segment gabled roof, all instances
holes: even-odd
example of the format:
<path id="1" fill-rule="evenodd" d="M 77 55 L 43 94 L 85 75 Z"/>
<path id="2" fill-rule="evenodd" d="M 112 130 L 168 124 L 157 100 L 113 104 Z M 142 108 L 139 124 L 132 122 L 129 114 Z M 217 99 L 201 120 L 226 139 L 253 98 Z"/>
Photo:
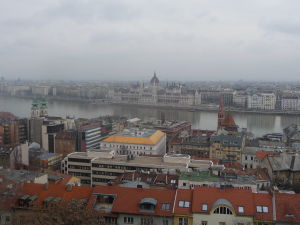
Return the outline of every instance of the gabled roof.
<path id="1" fill-rule="evenodd" d="M 251 190 L 238 189 L 232 188 L 223 189 L 210 187 L 196 187 L 194 190 L 193 203 L 192 210 L 196 213 L 205 213 L 209 212 L 215 208 L 217 204 L 221 202 L 225 204 L 232 208 L 237 215 L 238 213 L 238 206 L 244 206 L 244 213 L 240 215 L 247 215 L 252 216 L 254 213 L 254 207 L 253 194 Z M 207 211 L 202 210 L 202 205 L 207 203 Z M 226 204 L 224 203 L 228 202 L 231 204 Z"/>
<path id="2" fill-rule="evenodd" d="M 175 214 L 184 215 L 188 215 L 192 214 L 192 210 L 193 196 L 193 190 L 189 189 L 177 189 L 176 192 L 176 200 L 174 203 L 174 212 Z M 185 208 L 186 207 L 179 207 L 179 202 L 181 201 L 188 201 L 189 203 L 189 207 Z"/>
<path id="3" fill-rule="evenodd" d="M 221 123 L 222 126 L 227 127 L 237 127 L 237 126 L 231 114 L 229 113 L 227 113 L 224 119 Z"/>
<path id="4" fill-rule="evenodd" d="M 96 195 L 97 193 L 106 194 L 112 194 L 116 195 L 112 209 L 112 213 L 141 214 L 146 215 L 167 216 L 172 216 L 172 209 L 175 196 L 175 190 L 159 189 L 152 189 L 134 188 L 130 188 L 115 186 L 95 186 L 92 194 Z M 140 210 L 140 204 L 143 199 L 153 199 L 157 201 L 155 209 L 153 212 L 146 212 Z M 162 203 L 170 203 L 170 210 L 162 210 Z"/>
<path id="5" fill-rule="evenodd" d="M 254 211 L 255 219 L 259 220 L 263 220 L 272 221 L 273 219 L 273 212 L 272 199 L 272 195 L 268 193 L 253 193 L 254 205 Z M 257 206 L 264 206 L 268 207 L 268 213 L 263 213 L 257 212 L 256 207 Z"/>

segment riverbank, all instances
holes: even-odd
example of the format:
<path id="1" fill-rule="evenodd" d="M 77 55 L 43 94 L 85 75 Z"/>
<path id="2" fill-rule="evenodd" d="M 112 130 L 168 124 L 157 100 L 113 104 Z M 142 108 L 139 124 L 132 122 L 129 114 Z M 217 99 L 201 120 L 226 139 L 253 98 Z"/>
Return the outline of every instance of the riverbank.
<path id="1" fill-rule="evenodd" d="M 160 105 L 146 104 L 142 104 L 122 102 L 111 102 L 105 99 L 85 99 L 68 97 L 54 96 L 46 96 L 45 98 L 49 101 L 63 101 L 93 104 L 94 105 L 113 105 L 118 106 L 135 107 L 153 109 L 153 108 L 157 109 L 172 110 L 182 110 L 190 112 L 218 112 L 218 105 L 210 105 L 192 106 L 170 105 L 158 104 Z M 229 107 L 225 107 L 225 110 L 228 112 L 248 114 L 279 115 L 300 116 L 300 111 L 293 111 L 271 110 L 262 110 L 254 109 L 256 110 Z M 10 97 L 29 99 L 39 98 L 35 96 L 7 96 Z M 4 97 L 6 96 L 0 95 Z"/>

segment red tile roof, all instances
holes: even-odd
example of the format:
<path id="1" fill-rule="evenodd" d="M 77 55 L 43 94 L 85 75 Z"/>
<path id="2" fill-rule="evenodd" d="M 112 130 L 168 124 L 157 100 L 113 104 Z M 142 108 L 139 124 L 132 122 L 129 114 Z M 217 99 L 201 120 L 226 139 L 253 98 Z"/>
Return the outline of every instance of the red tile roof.
<path id="1" fill-rule="evenodd" d="M 67 191 L 67 187 L 66 185 L 56 184 L 41 184 L 29 183 L 25 183 L 21 191 L 21 194 L 26 195 L 37 195 L 38 197 L 37 201 L 36 202 L 36 206 L 41 206 L 43 202 L 46 198 L 50 196 L 53 197 L 61 197 L 63 202 L 64 201 L 68 201 L 72 199 L 89 199 L 92 193 L 93 188 L 92 187 L 84 186 L 72 186 L 72 190 L 71 191 Z"/>
<path id="2" fill-rule="evenodd" d="M 226 201 L 230 202 L 236 214 L 238 214 L 238 206 L 244 206 L 244 215 L 254 215 L 254 207 L 253 194 L 251 190 L 237 189 L 232 188 L 224 189 L 209 187 L 196 187 L 194 191 L 193 202 L 193 209 L 192 207 L 193 212 L 204 213 L 210 212 L 213 208 L 214 203 L 221 199 L 228 200 Z M 203 212 L 202 208 L 202 204 L 207 204 L 208 210 Z"/>
<path id="3" fill-rule="evenodd" d="M 273 220 L 273 212 L 272 199 L 272 195 L 268 193 L 253 193 L 254 199 L 254 211 L 255 219 L 260 220 L 265 220 L 269 221 Z M 263 213 L 257 212 L 256 207 L 257 206 L 267 206 L 268 208 L 268 213 Z"/>
<path id="4" fill-rule="evenodd" d="M 293 194 L 281 193 L 277 193 L 275 194 L 276 208 L 276 217 L 277 221 L 288 222 L 292 223 L 293 222 L 300 222 L 300 194 Z"/>
<path id="5" fill-rule="evenodd" d="M 172 210 L 175 194 L 175 190 L 159 189 L 145 189 L 141 188 L 141 189 L 130 188 L 115 186 L 95 186 L 94 189 L 94 193 L 110 194 L 114 194 L 117 196 L 114 202 L 112 210 L 113 213 L 119 213 L 140 214 L 153 215 L 168 216 L 172 216 Z M 140 201 L 145 198 L 153 198 L 158 201 L 154 212 L 150 212 L 140 211 Z M 162 210 L 162 203 L 170 203 L 170 210 Z"/>
<path id="6" fill-rule="evenodd" d="M 224 119 L 221 124 L 221 125 L 227 127 L 225 126 L 230 127 L 237 127 L 237 126 L 231 114 L 229 113 L 227 113 Z"/>
<path id="7" fill-rule="evenodd" d="M 266 156 L 271 155 L 279 155 L 279 153 L 271 152 L 256 152 L 256 158 L 260 160 L 263 160 Z"/>
<path id="8" fill-rule="evenodd" d="M 193 190 L 189 189 L 177 189 L 176 198 L 176 202 L 173 204 L 175 204 L 174 209 L 174 213 L 177 214 L 184 215 L 188 215 L 192 214 L 192 208 L 193 194 Z M 187 208 L 179 207 L 179 201 L 189 201 L 190 207 Z"/>

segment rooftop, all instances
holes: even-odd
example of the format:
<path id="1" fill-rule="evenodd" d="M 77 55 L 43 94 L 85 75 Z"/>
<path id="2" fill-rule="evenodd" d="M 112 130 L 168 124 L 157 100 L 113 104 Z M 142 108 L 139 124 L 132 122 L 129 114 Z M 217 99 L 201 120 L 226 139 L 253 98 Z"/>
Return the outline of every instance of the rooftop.
<path id="1" fill-rule="evenodd" d="M 163 137 L 166 134 L 158 130 L 146 129 L 137 129 L 131 128 L 133 129 L 125 129 L 122 131 L 103 140 L 102 141 L 102 142 L 115 143 L 138 144 L 156 145 Z"/>

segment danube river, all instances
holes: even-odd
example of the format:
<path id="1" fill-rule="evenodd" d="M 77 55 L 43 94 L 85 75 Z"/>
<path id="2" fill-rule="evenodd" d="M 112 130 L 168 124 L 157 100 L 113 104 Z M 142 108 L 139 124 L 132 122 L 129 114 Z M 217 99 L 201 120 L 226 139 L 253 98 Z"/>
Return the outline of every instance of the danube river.
<path id="1" fill-rule="evenodd" d="M 94 105 L 94 104 L 72 101 L 50 100 L 48 103 L 48 111 L 50 116 L 59 116 L 63 117 L 70 115 L 77 117 L 90 118 L 107 115 L 126 116 L 124 117 L 131 118 L 138 117 L 142 119 L 160 119 L 163 114 L 167 120 L 183 120 L 190 121 L 194 129 L 216 129 L 217 123 L 217 113 L 213 112 L 192 112 L 184 110 L 148 108 L 143 107 L 129 106 L 105 105 Z M 292 123 L 300 124 L 300 117 L 295 115 L 273 115 L 259 114 L 237 113 L 232 113 L 233 116 L 237 124 L 241 127 L 246 128 L 257 136 L 271 132 L 282 132 L 282 129 Z M 11 112 L 17 116 L 22 117 L 30 117 L 31 99 L 11 97 L 6 97 L 0 96 L 0 111 L 6 111 Z"/>

